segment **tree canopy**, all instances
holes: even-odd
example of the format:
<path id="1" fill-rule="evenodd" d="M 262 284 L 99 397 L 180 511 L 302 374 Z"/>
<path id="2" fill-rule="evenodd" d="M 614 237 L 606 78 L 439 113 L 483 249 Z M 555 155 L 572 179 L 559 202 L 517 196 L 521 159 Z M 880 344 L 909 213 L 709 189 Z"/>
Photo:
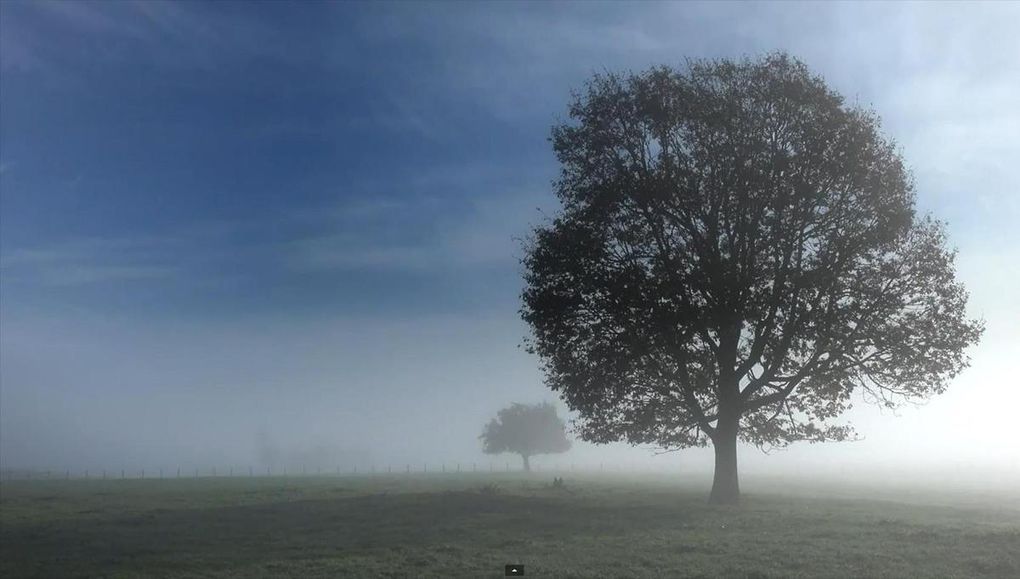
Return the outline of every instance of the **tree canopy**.
<path id="1" fill-rule="evenodd" d="M 537 228 L 526 250 L 522 316 L 534 332 L 528 348 L 541 357 L 548 385 L 579 415 L 578 431 L 582 439 L 601 443 L 621 440 L 675 449 L 713 444 L 717 452 L 713 502 L 737 502 L 736 439 L 767 448 L 802 441 L 843 440 L 852 433 L 850 426 L 834 420 L 851 406 L 851 394 L 859 390 L 887 407 L 941 393 L 968 362 L 964 349 L 978 340 L 983 326 L 965 315 L 967 293 L 954 274 L 954 251 L 947 248 L 945 226 L 933 217 L 916 215 L 914 183 L 894 143 L 882 136 L 877 114 L 849 104 L 799 61 L 782 53 L 758 59 L 691 61 L 681 70 L 660 66 L 639 74 L 597 74 L 569 105 L 570 120 L 553 128 L 551 140 L 562 170 L 553 187 L 562 207 L 553 220 Z"/>
<path id="2" fill-rule="evenodd" d="M 486 425 L 480 438 L 483 442 L 483 451 L 488 454 L 497 454 L 505 452 L 521 454 L 525 471 L 530 471 L 530 457 L 539 454 L 561 453 L 569 450 L 571 445 L 566 436 L 565 423 L 557 414 L 555 407 L 548 403 L 529 405 L 515 403 L 499 411 L 497 416 Z"/>

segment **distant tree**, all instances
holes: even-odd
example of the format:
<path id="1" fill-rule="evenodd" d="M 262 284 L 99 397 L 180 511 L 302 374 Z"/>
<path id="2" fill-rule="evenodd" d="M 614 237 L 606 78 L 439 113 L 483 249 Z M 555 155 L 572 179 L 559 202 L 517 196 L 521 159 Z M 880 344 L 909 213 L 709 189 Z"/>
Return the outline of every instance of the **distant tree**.
<path id="1" fill-rule="evenodd" d="M 562 169 L 554 188 L 563 208 L 551 222 L 536 229 L 526 252 L 522 315 L 534 332 L 527 346 L 542 359 L 548 383 L 579 416 L 580 438 L 599 443 L 623 440 L 669 448 L 714 445 L 715 475 L 710 500 L 716 503 L 738 503 L 737 438 L 762 447 L 845 439 L 851 427 L 829 422 L 848 408 L 857 388 L 887 407 L 941 393 L 968 362 L 964 349 L 978 341 L 984 326 L 965 316 L 967 293 L 954 276 L 954 251 L 947 248 L 944 226 L 933 218 L 915 216 L 914 183 L 893 143 L 881 137 L 876 114 L 848 104 L 800 62 L 782 53 L 756 60 L 690 61 L 682 71 L 662 66 L 637 75 L 597 74 L 569 107 L 571 121 L 554 127 L 551 140 Z"/>
<path id="2" fill-rule="evenodd" d="M 530 472 L 529 458 L 535 455 L 567 452 L 571 445 L 566 436 L 564 421 L 558 417 L 555 407 L 551 404 L 525 405 L 516 403 L 507 408 L 500 410 L 497 416 L 486 425 L 480 438 L 483 442 L 483 449 L 486 454 L 497 454 L 505 452 L 521 454 L 524 470 Z"/>

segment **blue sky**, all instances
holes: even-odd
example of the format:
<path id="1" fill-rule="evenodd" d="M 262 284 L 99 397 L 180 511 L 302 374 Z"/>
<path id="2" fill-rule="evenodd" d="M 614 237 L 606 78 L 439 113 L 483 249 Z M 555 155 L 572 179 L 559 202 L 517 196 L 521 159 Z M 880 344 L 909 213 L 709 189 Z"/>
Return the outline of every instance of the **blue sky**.
<path id="1" fill-rule="evenodd" d="M 514 299 L 512 276 L 500 275 L 511 257 L 504 248 L 473 247 L 481 219 L 499 223 L 509 209 L 518 217 L 538 200 L 521 198 L 546 183 L 554 171 L 544 140 L 551 117 L 499 119 L 483 99 L 463 94 L 446 63 L 458 46 L 385 32 L 400 16 L 358 6 L 309 4 L 299 11 L 278 3 L 167 5 L 146 2 L 138 4 L 13 4 L 5 8 L 4 130 L 4 238 L 10 296 L 48 305 L 51 300 L 96 309 L 136 310 L 147 315 L 242 315 L 256 311 L 414 311 L 487 307 L 488 295 L 507 304 Z"/>
<path id="2" fill-rule="evenodd" d="M 548 399 L 533 360 L 516 349 L 526 330 L 518 320 L 519 237 L 556 209 L 549 185 L 557 170 L 548 142 L 549 127 L 564 117 L 570 92 L 597 70 L 634 70 L 701 57 L 737 57 L 784 49 L 799 57 L 850 99 L 874 107 L 915 173 L 920 207 L 948 220 L 975 312 L 990 321 L 970 379 L 986 392 L 965 388 L 940 411 L 911 421 L 861 416 L 881 436 L 902 442 L 902 428 L 931 429 L 915 452 L 932 452 L 958 434 L 935 435 L 938 422 L 975 420 L 987 395 L 1013 396 L 1005 363 L 1020 350 L 1020 312 L 1008 297 L 1018 284 L 1020 193 L 1014 164 L 1020 156 L 1020 43 L 1015 34 L 1020 5 L 1004 3 L 333 3 L 7 2 L 0 4 L 0 254 L 2 325 L 3 449 L 7 461 L 44 464 L 101 447 L 115 449 L 91 461 L 157 454 L 169 461 L 249 460 L 255 430 L 265 429 L 294 445 L 358 437 L 374 424 L 400 425 L 369 449 L 386 459 L 423 454 L 477 456 L 475 431 L 502 403 Z M 126 441 L 118 428 L 97 428 L 126 420 L 148 434 Z M 464 419 L 435 428 L 433 417 L 455 406 Z M 173 444 L 163 434 L 183 421 L 191 425 Z M 1006 446 L 982 458 L 1002 463 Z M 180 420 L 152 420 L 169 408 Z"/>

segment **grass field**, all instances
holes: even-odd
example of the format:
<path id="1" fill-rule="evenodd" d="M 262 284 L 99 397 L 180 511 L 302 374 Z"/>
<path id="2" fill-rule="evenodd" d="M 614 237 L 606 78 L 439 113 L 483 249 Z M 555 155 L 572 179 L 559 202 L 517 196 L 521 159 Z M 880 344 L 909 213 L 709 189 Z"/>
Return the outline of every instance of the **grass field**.
<path id="1" fill-rule="evenodd" d="M 746 484 L 744 505 L 734 508 L 708 507 L 704 481 L 686 481 L 679 477 L 567 476 L 566 490 L 552 488 L 550 475 L 435 475 L 375 477 L 227 478 L 140 480 L 3 481 L 0 491 L 0 577 L 502 577 L 504 563 L 524 564 L 527 577 L 1020 577 L 1020 508 L 1013 497 L 975 495 L 964 501 L 910 493 L 868 498 L 819 486 L 792 489 L 780 481 Z"/>

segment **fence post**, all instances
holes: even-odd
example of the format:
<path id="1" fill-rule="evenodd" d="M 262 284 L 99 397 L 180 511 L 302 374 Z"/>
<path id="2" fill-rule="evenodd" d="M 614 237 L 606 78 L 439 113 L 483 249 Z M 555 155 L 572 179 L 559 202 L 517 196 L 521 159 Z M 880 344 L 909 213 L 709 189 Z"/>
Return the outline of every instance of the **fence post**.
<path id="1" fill-rule="evenodd" d="M 442 463 L 441 468 L 442 472 L 445 473 L 446 471 L 445 467 L 445 463 Z"/>
<path id="2" fill-rule="evenodd" d="M 107 470 L 103 469 L 102 474 L 102 479 L 105 480 L 106 480 L 106 471 Z"/>
<path id="3" fill-rule="evenodd" d="M 122 469 L 121 474 L 121 478 L 124 479 L 125 477 L 125 473 L 124 469 Z"/>
<path id="4" fill-rule="evenodd" d="M 249 477 L 253 477 L 253 467 L 251 466 L 249 466 Z"/>
<path id="5" fill-rule="evenodd" d="M 162 481 L 163 477 L 163 470 L 162 466 L 159 470 L 159 477 Z"/>
<path id="6" fill-rule="evenodd" d="M 423 466 L 423 472 L 425 473 L 429 472 L 427 470 L 427 463 L 424 463 Z"/>
<path id="7" fill-rule="evenodd" d="M 409 463 L 406 467 L 406 473 L 409 474 L 410 474 L 410 467 Z"/>

